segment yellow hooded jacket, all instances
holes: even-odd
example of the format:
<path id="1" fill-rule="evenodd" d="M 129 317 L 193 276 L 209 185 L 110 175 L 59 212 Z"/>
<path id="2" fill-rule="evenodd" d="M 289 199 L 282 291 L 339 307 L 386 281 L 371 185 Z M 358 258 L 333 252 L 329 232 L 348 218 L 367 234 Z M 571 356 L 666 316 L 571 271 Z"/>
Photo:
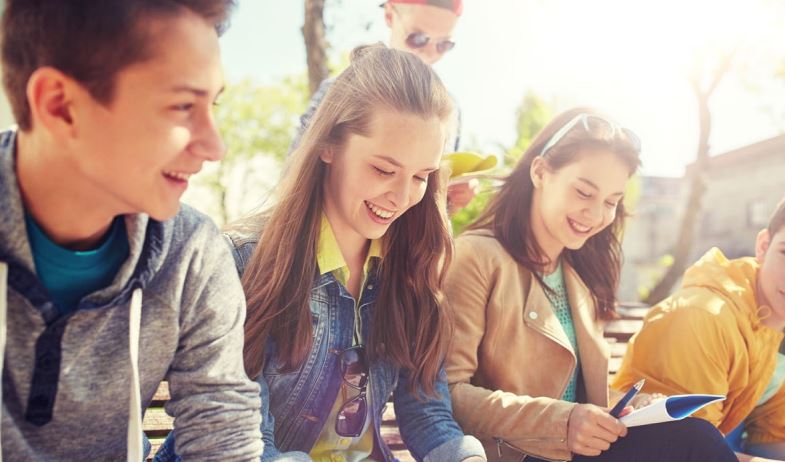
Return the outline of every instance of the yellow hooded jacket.
<path id="1" fill-rule="evenodd" d="M 642 378 L 646 379 L 644 392 L 670 395 L 694 393 L 722 394 L 727 396 L 725 401 L 706 407 L 695 415 L 709 421 L 726 434 L 746 419 L 747 441 L 753 444 L 785 441 L 785 387 L 781 387 L 774 396 L 760 407 L 756 407 L 772 378 L 783 333 L 769 328 L 761 323 L 771 309 L 756 302 L 755 289 L 759 265 L 754 258 L 728 260 L 719 249 L 713 248 L 685 273 L 682 288 L 650 310 L 645 319 L 643 327 L 630 341 L 620 370 L 613 381 L 613 388 L 625 390 Z"/>

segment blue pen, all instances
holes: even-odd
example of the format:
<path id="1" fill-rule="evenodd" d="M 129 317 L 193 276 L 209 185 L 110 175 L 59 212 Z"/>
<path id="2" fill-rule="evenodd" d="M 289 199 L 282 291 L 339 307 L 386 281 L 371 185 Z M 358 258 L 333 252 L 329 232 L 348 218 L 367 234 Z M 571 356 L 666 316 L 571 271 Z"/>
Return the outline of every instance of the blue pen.
<path id="1" fill-rule="evenodd" d="M 619 415 L 632 398 L 636 396 L 637 394 L 642 388 L 645 382 L 645 379 L 642 379 L 630 388 L 630 389 L 610 411 L 610 415 L 618 419 Z"/>

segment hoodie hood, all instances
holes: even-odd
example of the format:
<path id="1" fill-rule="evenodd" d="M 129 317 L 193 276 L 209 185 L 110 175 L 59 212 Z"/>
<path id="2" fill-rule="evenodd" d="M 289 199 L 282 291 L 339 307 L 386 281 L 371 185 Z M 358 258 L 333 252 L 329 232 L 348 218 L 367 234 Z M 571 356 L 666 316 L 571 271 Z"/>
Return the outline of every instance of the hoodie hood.
<path id="1" fill-rule="evenodd" d="M 761 327 L 761 321 L 766 315 L 766 308 L 760 306 L 756 298 L 756 287 L 757 275 L 760 266 L 755 258 L 749 257 L 730 260 L 716 247 L 711 249 L 684 273 L 683 288 L 700 288 L 707 289 L 715 293 L 729 303 L 724 306 L 733 310 L 736 316 L 748 319 L 754 329 Z"/>

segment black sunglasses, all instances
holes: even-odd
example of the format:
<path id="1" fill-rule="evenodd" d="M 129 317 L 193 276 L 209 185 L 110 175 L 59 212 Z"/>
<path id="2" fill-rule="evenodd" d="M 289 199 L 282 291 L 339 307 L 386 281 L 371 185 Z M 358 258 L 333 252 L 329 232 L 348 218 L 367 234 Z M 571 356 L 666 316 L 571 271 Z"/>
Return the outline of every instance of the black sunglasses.
<path id="1" fill-rule="evenodd" d="M 429 43 L 431 38 L 427 35 L 421 32 L 412 32 L 406 38 L 405 42 L 410 49 L 419 49 L 424 47 Z M 438 53 L 443 54 L 454 48 L 456 42 L 446 39 L 436 42 L 435 46 Z"/>
<path id="2" fill-rule="evenodd" d="M 367 409 L 368 405 L 366 392 L 369 375 L 364 346 L 360 345 L 349 348 L 339 352 L 342 379 L 345 384 L 352 388 L 361 391 L 358 395 L 344 403 L 338 412 L 335 424 L 335 432 L 342 437 L 357 437 L 361 435 L 367 418 Z"/>

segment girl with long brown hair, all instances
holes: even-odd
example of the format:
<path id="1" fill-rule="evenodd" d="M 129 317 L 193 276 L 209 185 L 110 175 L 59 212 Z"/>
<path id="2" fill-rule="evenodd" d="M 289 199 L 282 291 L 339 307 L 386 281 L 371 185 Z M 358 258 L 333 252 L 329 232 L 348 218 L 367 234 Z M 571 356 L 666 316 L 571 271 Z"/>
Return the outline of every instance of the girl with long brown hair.
<path id="1" fill-rule="evenodd" d="M 559 115 L 540 132 L 478 220 L 456 241 L 455 260 L 446 278 L 445 291 L 455 319 L 455 336 L 445 362 L 456 416 L 463 429 L 483 441 L 490 461 L 580 460 L 617 461 L 729 461 L 736 460 L 718 432 L 701 419 L 627 429 L 609 413 L 608 347 L 602 337 L 603 321 L 615 317 L 615 296 L 621 265 L 620 237 L 625 216 L 623 197 L 629 179 L 639 166 L 639 140 L 633 133 L 593 109 L 577 108 Z"/>
<path id="2" fill-rule="evenodd" d="M 248 309 L 245 327 L 245 365 L 249 376 L 261 384 L 264 449 L 262 460 L 367 461 L 391 461 L 394 457 L 379 435 L 383 410 L 391 392 L 403 440 L 417 460 L 442 461 L 485 461 L 483 449 L 475 438 L 465 436 L 452 417 L 446 378 L 442 365 L 451 325 L 441 301 L 442 270 L 450 261 L 450 238 L 447 230 L 439 166 L 452 107 L 448 95 L 435 73 L 414 55 L 379 45 L 355 49 L 350 66 L 336 79 L 318 109 L 294 154 L 274 208 L 239 223 L 229 234 L 247 298 Z"/>

